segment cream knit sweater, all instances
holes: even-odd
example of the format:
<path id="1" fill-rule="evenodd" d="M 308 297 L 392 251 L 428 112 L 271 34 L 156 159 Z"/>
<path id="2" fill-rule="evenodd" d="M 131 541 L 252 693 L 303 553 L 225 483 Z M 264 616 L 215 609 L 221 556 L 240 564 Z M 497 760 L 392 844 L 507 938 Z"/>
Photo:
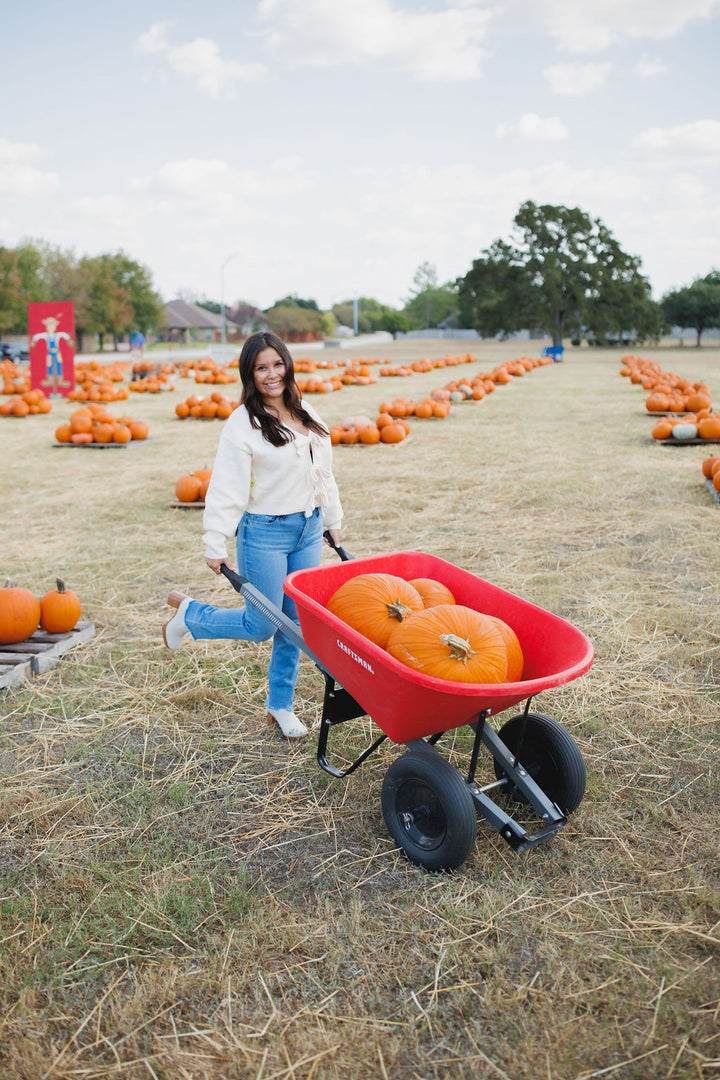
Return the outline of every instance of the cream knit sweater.
<path id="1" fill-rule="evenodd" d="M 226 420 L 222 431 L 205 501 L 203 538 L 206 558 L 222 559 L 227 557 L 227 541 L 233 538 L 243 512 L 281 515 L 303 511 L 308 517 L 316 507 L 322 507 L 323 529 L 339 528 L 343 516 L 337 486 L 332 471 L 332 450 L 329 436 L 305 435 L 295 432 L 292 442 L 278 448 L 264 440 L 261 431 L 251 426 L 249 414 L 242 404 Z M 313 407 L 303 400 L 303 406 L 314 419 L 323 422 Z"/>

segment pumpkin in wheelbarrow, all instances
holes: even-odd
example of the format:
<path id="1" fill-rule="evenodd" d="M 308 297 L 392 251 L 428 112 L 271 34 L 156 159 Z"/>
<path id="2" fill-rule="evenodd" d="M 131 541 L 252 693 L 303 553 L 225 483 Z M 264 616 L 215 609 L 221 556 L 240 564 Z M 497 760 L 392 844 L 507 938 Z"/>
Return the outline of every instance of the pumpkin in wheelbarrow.
<path id="1" fill-rule="evenodd" d="M 398 576 L 381 572 L 356 575 L 344 582 L 331 596 L 327 605 L 329 611 L 348 625 L 380 647 L 385 648 L 393 627 L 415 612 L 424 610 L 423 599 L 415 588 L 406 580 Z"/>
<path id="2" fill-rule="evenodd" d="M 386 650 L 399 661 L 416 670 L 437 678 L 458 682 L 489 684 L 506 682 L 508 674 L 508 653 L 504 635 L 496 619 L 464 606 L 445 604 L 426 609 L 407 618 L 392 629 Z"/>

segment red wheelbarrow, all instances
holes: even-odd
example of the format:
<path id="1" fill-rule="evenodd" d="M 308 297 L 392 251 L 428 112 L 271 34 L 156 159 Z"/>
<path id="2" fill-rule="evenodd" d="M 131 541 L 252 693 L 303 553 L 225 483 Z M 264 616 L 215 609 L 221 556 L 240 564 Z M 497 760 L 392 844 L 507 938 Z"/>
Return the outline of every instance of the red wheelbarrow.
<path id="1" fill-rule="evenodd" d="M 234 587 L 315 662 L 326 680 L 317 752 L 318 765 L 337 779 L 350 775 L 387 739 L 407 747 L 407 752 L 391 763 L 382 782 L 382 814 L 391 837 L 413 863 L 432 871 L 457 869 L 475 845 L 479 812 L 516 852 L 542 844 L 562 828 L 585 794 L 586 772 L 581 752 L 571 735 L 553 718 L 529 710 L 533 695 L 582 676 L 592 665 L 593 648 L 586 636 L 567 621 L 435 556 L 409 551 L 355 560 L 339 546 L 340 563 L 294 572 L 287 577 L 283 589 L 296 603 L 301 630 L 240 575 L 222 567 Z M 458 603 L 502 618 L 518 635 L 525 661 L 522 682 L 491 685 L 449 682 L 410 669 L 333 615 L 325 606 L 334 592 L 349 576 L 382 571 L 408 579 L 429 577 L 448 585 Z M 382 732 L 347 768 L 340 769 L 328 761 L 329 732 L 335 726 L 367 714 Z M 466 776 L 435 749 L 443 734 L 466 725 L 474 732 Z M 531 833 L 490 797 L 490 791 L 504 793 L 510 800 L 534 809 L 540 825 Z M 476 776 L 481 745 L 492 755 L 495 780 L 479 787 Z M 525 708 L 495 731 L 488 719 L 525 700 Z"/>

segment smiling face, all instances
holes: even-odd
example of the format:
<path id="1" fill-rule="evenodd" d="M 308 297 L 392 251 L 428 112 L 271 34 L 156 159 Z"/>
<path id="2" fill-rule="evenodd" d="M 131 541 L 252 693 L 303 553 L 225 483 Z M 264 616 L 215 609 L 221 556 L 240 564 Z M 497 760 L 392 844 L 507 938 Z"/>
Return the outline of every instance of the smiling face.
<path id="1" fill-rule="evenodd" d="M 276 406 L 281 402 L 285 387 L 286 363 L 273 347 L 268 347 L 257 353 L 253 370 L 253 375 L 255 386 L 266 406 Z"/>

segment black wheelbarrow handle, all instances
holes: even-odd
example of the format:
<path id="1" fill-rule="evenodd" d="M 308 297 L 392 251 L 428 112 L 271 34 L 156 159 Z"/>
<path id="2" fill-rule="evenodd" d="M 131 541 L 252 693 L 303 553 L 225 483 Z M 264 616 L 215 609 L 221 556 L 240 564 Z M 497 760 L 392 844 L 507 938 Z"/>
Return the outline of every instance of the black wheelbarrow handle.
<path id="1" fill-rule="evenodd" d="M 277 607 L 243 576 L 223 563 L 220 568 L 222 573 L 230 582 L 235 590 L 241 594 L 245 599 L 261 612 L 265 617 L 276 629 L 280 631 L 303 652 L 324 672 L 329 674 L 326 667 L 305 643 L 299 628 L 281 609 Z"/>
<path id="2" fill-rule="evenodd" d="M 349 561 L 354 559 L 355 557 L 351 554 L 341 545 L 336 545 L 329 530 L 325 530 L 323 534 L 324 538 L 329 545 L 338 555 L 342 561 Z"/>

